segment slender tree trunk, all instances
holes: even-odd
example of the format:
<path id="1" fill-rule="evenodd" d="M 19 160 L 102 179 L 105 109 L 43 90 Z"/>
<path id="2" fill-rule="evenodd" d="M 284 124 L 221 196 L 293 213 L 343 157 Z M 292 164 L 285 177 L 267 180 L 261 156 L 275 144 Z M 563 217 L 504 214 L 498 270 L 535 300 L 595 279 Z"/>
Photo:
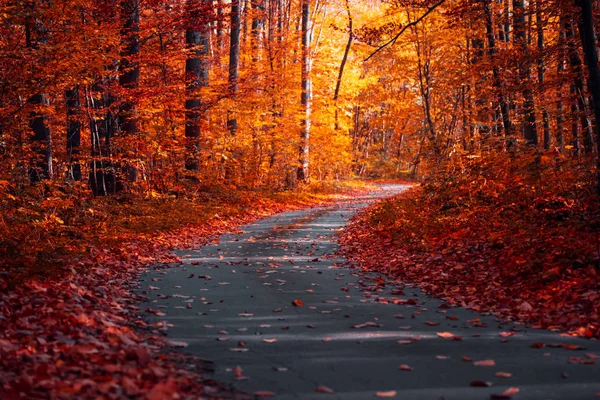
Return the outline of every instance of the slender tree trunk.
<path id="1" fill-rule="evenodd" d="M 185 66 L 186 89 L 185 114 L 186 121 L 185 126 L 186 148 L 187 152 L 185 166 L 187 170 L 196 171 L 200 169 L 200 140 L 201 136 L 202 104 L 199 88 L 209 86 L 209 65 L 208 61 L 210 42 L 208 24 L 205 15 L 206 0 L 201 2 L 197 0 L 187 0 L 186 30 L 185 34 L 186 44 L 189 51 Z"/>
<path id="2" fill-rule="evenodd" d="M 73 89 L 66 91 L 65 96 L 66 100 L 67 122 L 67 153 L 69 170 L 67 171 L 70 178 L 76 181 L 80 181 L 82 177 L 80 159 L 81 127 L 81 123 L 78 117 L 80 113 L 79 86 L 75 86 Z"/>
<path id="3" fill-rule="evenodd" d="M 573 80 L 571 86 L 571 103 L 572 125 L 572 142 L 576 155 L 581 151 L 581 135 L 587 136 L 588 124 L 588 120 L 585 114 L 585 107 L 583 103 L 583 98 L 585 91 L 583 76 L 583 64 L 579 54 L 579 47 L 576 40 L 574 32 L 574 27 L 571 21 L 573 15 L 564 15 L 564 24 L 569 55 L 569 63 L 573 76 Z M 579 129 L 578 118 L 581 124 L 581 134 Z"/>
<path id="4" fill-rule="evenodd" d="M 136 102 L 131 92 L 137 88 L 139 84 L 139 64 L 137 58 L 140 52 L 139 33 L 140 14 L 139 5 L 139 0 L 121 0 L 121 7 L 122 28 L 121 33 L 123 40 L 123 47 L 121 57 L 119 83 L 128 93 L 127 99 L 121 103 L 119 119 L 121 133 L 125 135 L 134 135 L 138 133 Z"/>
<path id="5" fill-rule="evenodd" d="M 600 196 L 600 70 L 598 64 L 598 57 L 596 36 L 594 24 L 593 4 L 593 0 L 576 0 L 581 10 L 581 22 L 579 26 L 588 72 L 590 85 L 590 91 L 592 96 L 594 109 L 596 139 L 597 151 L 597 192 Z"/>
<path id="6" fill-rule="evenodd" d="M 523 129 L 524 137 L 527 143 L 534 146 L 538 146 L 538 136 L 536 124 L 535 103 L 533 93 L 531 86 L 531 73 L 528 59 L 521 62 L 520 71 L 521 81 L 524 86 L 522 91 L 524 99 L 523 109 L 524 119 L 524 124 Z M 521 50 L 521 55 L 526 57 L 529 52 L 528 45 L 526 12 L 524 0 L 513 0 L 513 7 L 516 15 L 515 30 L 515 39 Z"/>
<path id="7" fill-rule="evenodd" d="M 559 83 L 556 116 L 556 124 L 557 126 L 556 139 L 559 151 L 564 152 L 565 145 L 564 140 L 565 125 L 564 108 L 563 95 L 565 67 L 566 63 L 566 36 L 563 24 L 560 24 L 559 43 L 559 59 L 557 68 L 557 72 Z"/>
<path id="8" fill-rule="evenodd" d="M 237 95 L 239 87 L 238 81 L 239 77 L 240 45 L 241 23 L 241 7 L 240 0 L 232 0 L 231 5 L 230 32 L 231 36 L 230 41 L 228 86 L 230 94 L 234 97 Z M 238 128 L 237 119 L 234 111 L 230 110 L 228 113 L 227 127 L 231 136 L 235 136 Z"/>
<path id="9" fill-rule="evenodd" d="M 30 168 L 29 175 L 31 182 L 39 182 L 39 181 L 53 178 L 52 137 L 50 129 L 48 125 L 48 116 L 43 113 L 42 108 L 47 105 L 48 101 L 46 97 L 43 93 L 37 93 L 31 97 L 28 101 L 33 107 L 30 119 L 30 127 L 33 133 L 32 142 L 32 149 L 34 153 L 34 157 Z M 31 15 L 27 22 L 25 27 L 26 39 L 26 46 L 29 48 L 38 49 L 47 43 L 46 28 L 37 20 L 36 16 Z M 30 5 L 32 14 L 35 7 L 35 2 Z"/>
<path id="10" fill-rule="evenodd" d="M 299 155 L 299 165 L 297 171 L 297 180 L 307 182 L 309 178 L 309 141 L 311 125 L 311 94 L 310 59 L 311 20 L 310 22 L 310 0 L 301 0 L 301 32 L 302 38 L 301 42 L 302 50 L 301 102 L 304 113 L 300 138 Z"/>
<path id="11" fill-rule="evenodd" d="M 339 128 L 339 111 L 337 106 L 337 102 L 341 86 L 344 69 L 346 64 L 353 39 L 353 21 L 350 8 L 349 0 L 346 0 L 346 3 L 345 3 L 348 16 L 348 39 L 340 66 L 334 94 L 335 114 L 335 129 L 338 130 Z"/>
<path id="12" fill-rule="evenodd" d="M 490 61 L 493 65 L 492 69 L 493 75 L 493 83 L 498 100 L 504 133 L 508 137 L 512 134 L 511 123 L 509 113 L 509 107 L 504 95 L 500 73 L 497 63 L 496 56 L 497 51 L 494 31 L 493 12 L 491 5 L 491 0 L 486 0 L 484 4 L 484 10 L 486 17 L 486 28 L 488 43 L 488 50 Z"/>
<path id="13" fill-rule="evenodd" d="M 119 123 L 120 133 L 124 136 L 134 136 L 138 134 L 138 124 L 136 90 L 139 85 L 139 76 L 140 72 L 138 58 L 140 51 L 139 29 L 140 19 L 140 0 L 121 0 L 120 7 L 122 24 L 121 29 L 122 45 L 119 82 L 120 86 L 125 89 L 126 97 L 121 103 L 119 114 Z M 137 181 L 137 168 L 130 161 L 126 161 L 124 168 L 125 173 L 128 181 L 133 182 Z M 122 154 L 125 158 L 130 160 L 135 157 L 135 149 L 130 149 L 130 154 Z"/>
<path id="14" fill-rule="evenodd" d="M 543 99 L 546 92 L 545 83 L 545 74 L 546 70 L 545 61 L 545 53 L 544 55 L 545 46 L 544 25 L 542 9 L 542 0 L 536 0 L 535 7 L 536 5 L 536 14 L 538 54 L 538 63 L 537 67 L 538 77 L 538 82 L 540 87 L 540 91 Z M 542 106 L 543 139 L 543 145 L 545 150 L 550 149 L 551 142 L 551 138 L 549 114 L 546 107 Z"/>

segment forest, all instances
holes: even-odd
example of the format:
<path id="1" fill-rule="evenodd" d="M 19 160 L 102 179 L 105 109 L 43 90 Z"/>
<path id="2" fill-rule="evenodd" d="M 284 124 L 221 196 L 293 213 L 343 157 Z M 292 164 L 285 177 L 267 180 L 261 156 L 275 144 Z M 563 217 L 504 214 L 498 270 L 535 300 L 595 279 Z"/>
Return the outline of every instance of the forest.
<path id="1" fill-rule="evenodd" d="M 48 351 L 50 338 L 31 341 L 17 334 L 21 331 L 49 332 L 56 328 L 54 321 L 70 317 L 74 336 L 85 325 L 110 342 L 107 322 L 93 312 L 98 306 L 106 313 L 117 304 L 133 304 L 130 282 L 149 264 L 174 262 L 173 249 L 206 244 L 212 237 L 280 212 L 336 204 L 390 182 L 410 184 L 411 189 L 359 212 L 339 237 L 348 260 L 392 278 L 412 283 L 449 304 L 583 337 L 600 339 L 600 68 L 598 54 L 600 3 L 590 0 L 0 0 L 0 322 L 8 325 L 0 337 L 0 393 L 59 398 L 99 395 L 75 384 L 46 383 L 28 388 L 19 368 Z M 203 393 L 203 387 L 167 357 L 156 360 L 176 381 L 138 376 L 120 385 L 130 399 L 156 389 L 156 399 L 162 399 L 167 386 L 192 394 Z M 43 371 L 28 365 L 27 374 L 66 378 L 68 367 L 54 366 Z M 20 305 L 33 296 L 53 304 L 42 315 Z M 129 326 L 111 327 L 135 342 L 144 340 Z M 87 305 L 61 309 L 74 296 Z M 102 296 L 91 288 L 111 282 Z M 83 321 L 84 307 L 96 322 Z M 147 365 L 146 355 L 128 355 Z M 101 354 L 112 362 L 123 354 Z"/>

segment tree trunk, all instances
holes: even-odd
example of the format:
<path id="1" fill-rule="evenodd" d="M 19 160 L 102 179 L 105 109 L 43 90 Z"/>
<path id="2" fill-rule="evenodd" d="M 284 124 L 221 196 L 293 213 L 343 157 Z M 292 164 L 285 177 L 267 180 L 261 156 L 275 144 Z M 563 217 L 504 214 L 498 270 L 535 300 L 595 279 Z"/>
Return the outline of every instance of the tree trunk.
<path id="1" fill-rule="evenodd" d="M 593 4 L 593 0 L 576 0 L 581 10 L 581 22 L 579 26 L 589 77 L 590 91 L 592 96 L 595 121 L 596 143 L 598 152 L 597 157 L 597 192 L 600 196 L 600 70 L 598 64 L 598 57 L 596 35 L 594 25 Z"/>
<path id="2" fill-rule="evenodd" d="M 338 118 L 339 111 L 337 105 L 337 101 L 339 96 L 339 92 L 341 87 L 342 79 L 344 70 L 352 43 L 353 39 L 353 21 L 350 8 L 349 0 L 346 0 L 346 8 L 348 16 L 348 39 L 340 66 L 333 101 L 334 99 L 335 111 L 335 129 L 338 130 L 339 128 L 339 116 Z"/>
<path id="3" fill-rule="evenodd" d="M 228 86 L 230 94 L 234 97 L 237 95 L 239 87 L 238 83 L 239 75 L 240 42 L 241 16 L 240 0 L 232 0 L 231 5 L 230 34 L 231 32 L 229 58 L 229 67 Z M 235 136 L 237 132 L 238 126 L 234 111 L 230 110 L 228 113 L 227 127 L 231 136 Z"/>
<path id="4" fill-rule="evenodd" d="M 538 137 L 536 124 L 535 103 L 533 93 L 531 86 L 531 74 L 529 60 L 521 60 L 520 75 L 522 83 L 524 86 L 522 91 L 524 99 L 523 110 L 524 120 L 523 131 L 524 137 L 527 143 L 534 146 L 538 146 Z M 521 50 L 521 56 L 526 57 L 529 52 L 528 45 L 525 2 L 522 0 L 513 0 L 513 6 L 516 17 L 515 26 L 515 39 Z"/>
<path id="5" fill-rule="evenodd" d="M 121 29 L 122 45 L 119 82 L 121 87 L 125 90 L 126 96 L 124 101 L 122 101 L 119 114 L 119 123 L 120 133 L 124 136 L 134 136 L 138 134 L 137 108 L 136 92 L 134 93 L 139 85 L 139 76 L 140 72 L 139 65 L 137 58 L 140 52 L 139 30 L 140 18 L 140 4 L 139 0 L 121 0 L 120 6 L 122 24 Z M 137 168 L 130 162 L 125 162 L 124 171 L 128 181 L 133 182 L 137 181 Z M 132 159 L 134 156 L 135 149 L 131 149 L 131 154 L 121 154 L 127 159 Z"/>
<path id="6" fill-rule="evenodd" d="M 202 102 L 198 88 L 209 86 L 209 65 L 208 61 L 210 41 L 207 19 L 202 17 L 206 14 L 203 9 L 207 0 L 200 2 L 193 0 L 187 0 L 186 30 L 185 34 L 186 44 L 189 51 L 185 66 L 186 89 L 185 114 L 185 126 L 186 148 L 187 152 L 185 166 L 187 170 L 196 171 L 200 169 L 200 146 L 202 111 Z"/>
<path id="7" fill-rule="evenodd" d="M 540 88 L 541 97 L 545 99 L 545 73 L 546 69 L 545 62 L 545 56 L 544 52 L 545 48 L 544 23 L 542 16 L 542 4 L 541 0 L 536 0 L 535 7 L 536 5 L 536 20 L 537 28 L 538 60 L 537 70 L 538 74 L 538 81 Z M 549 150 L 551 143 L 551 137 L 549 115 L 547 109 L 544 105 L 542 108 L 543 136 L 543 145 L 545 150 Z"/>
<path id="8" fill-rule="evenodd" d="M 121 55 L 119 83 L 121 87 L 125 89 L 128 94 L 127 98 L 121 103 L 119 118 L 121 133 L 125 135 L 134 135 L 138 133 L 136 103 L 132 96 L 131 92 L 137 88 L 139 84 L 139 64 L 136 58 L 140 52 L 139 33 L 140 14 L 139 11 L 139 0 L 121 0 L 121 10 L 122 26 L 121 33 L 123 42 L 123 46 Z"/>
<path id="9" fill-rule="evenodd" d="M 66 100 L 67 122 L 67 141 L 68 173 L 69 177 L 75 181 L 79 181 L 82 179 L 80 159 L 81 127 L 81 123 L 78 117 L 80 113 L 79 86 L 75 86 L 73 89 L 66 91 L 65 96 Z"/>
<path id="10" fill-rule="evenodd" d="M 44 93 L 37 93 L 31 97 L 28 101 L 33 107 L 30 122 L 30 127 L 33 132 L 32 143 L 32 148 L 34 155 L 30 168 L 29 175 L 31 182 L 38 182 L 42 180 L 53 179 L 52 147 L 51 132 L 47 124 L 48 118 L 41 110 L 48 102 Z M 28 48 L 39 49 L 40 45 L 45 45 L 47 42 L 46 29 L 37 19 L 33 14 L 27 21 L 25 28 L 26 38 L 26 45 Z M 31 13 L 35 7 L 35 3 L 31 3 Z"/>
<path id="11" fill-rule="evenodd" d="M 302 91 L 301 96 L 301 104 L 304 112 L 304 116 L 302 120 L 302 128 L 300 137 L 299 156 L 299 165 L 297 171 L 297 180 L 307 182 L 309 178 L 309 142 L 311 123 L 311 99 L 312 95 L 311 90 L 310 65 L 310 40 L 311 42 L 310 0 L 302 0 L 301 5 L 301 32 L 302 38 L 301 42 L 302 48 L 302 66 L 301 87 Z"/>
<path id="12" fill-rule="evenodd" d="M 502 87 L 502 83 L 499 69 L 496 62 L 496 46 L 494 30 L 493 15 L 493 11 L 491 5 L 491 0 L 486 0 L 484 4 L 484 10 L 486 17 L 486 28 L 488 43 L 488 50 L 490 61 L 493 65 L 492 69 L 493 75 L 493 83 L 498 100 L 503 127 L 505 136 L 509 138 L 512 133 L 511 124 L 509 113 L 509 107 L 504 95 Z"/>

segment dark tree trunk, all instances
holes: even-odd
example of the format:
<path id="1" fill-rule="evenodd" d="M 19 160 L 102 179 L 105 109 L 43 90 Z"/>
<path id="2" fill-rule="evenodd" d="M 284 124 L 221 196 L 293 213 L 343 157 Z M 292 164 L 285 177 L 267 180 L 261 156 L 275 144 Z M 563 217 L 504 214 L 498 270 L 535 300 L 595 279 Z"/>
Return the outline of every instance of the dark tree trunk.
<path id="1" fill-rule="evenodd" d="M 186 115 L 185 131 L 187 152 L 185 164 L 186 169 L 194 171 L 200 170 L 200 146 L 202 111 L 202 102 L 198 88 L 209 86 L 209 64 L 208 60 L 210 45 L 208 22 L 203 16 L 207 14 L 204 9 L 205 4 L 192 0 L 188 0 L 187 4 L 186 27 L 186 44 L 190 52 L 185 64 L 186 90 L 186 99 L 185 103 Z"/>
<path id="2" fill-rule="evenodd" d="M 240 0 L 232 0 L 231 7 L 230 31 L 231 35 L 230 41 L 229 62 L 229 68 L 228 85 L 230 94 L 234 97 L 237 95 L 239 87 L 239 72 L 240 44 L 241 22 L 241 9 Z M 228 114 L 227 126 L 230 134 L 235 137 L 238 128 L 237 119 L 234 111 L 230 110 Z"/>
<path id="3" fill-rule="evenodd" d="M 595 121 L 596 143 L 598 152 L 597 157 L 597 192 L 600 196 L 600 70 L 598 64 L 598 55 L 595 29 L 594 25 L 593 0 L 576 0 L 581 10 L 581 23 L 579 27 L 589 76 L 590 91 L 592 96 Z"/>
<path id="4" fill-rule="evenodd" d="M 32 182 L 36 182 L 48 179 L 52 179 L 53 175 L 52 156 L 52 149 L 51 132 L 47 124 L 48 117 L 38 109 L 31 113 L 30 126 L 33 132 L 33 149 L 36 155 L 30 171 L 30 178 Z M 37 108 L 47 104 L 47 100 L 43 94 L 36 94 L 29 100 L 30 104 Z"/>
<path id="5" fill-rule="evenodd" d="M 559 46 L 560 50 L 557 75 L 559 80 L 558 95 L 556 115 L 556 124 L 557 126 L 556 139 L 559 151 L 563 152 L 565 148 L 564 134 L 565 130 L 564 104 L 563 97 L 564 77 L 566 66 L 566 34 L 563 26 L 561 23 L 559 38 Z"/>
<path id="6" fill-rule="evenodd" d="M 538 146 L 538 137 L 536 124 L 535 103 L 533 93 L 531 86 L 531 74 L 529 60 L 522 60 L 520 68 L 520 74 L 522 83 L 524 86 L 522 91 L 524 99 L 523 109 L 524 121 L 523 131 L 524 137 L 527 143 L 534 146 Z M 516 17 L 515 22 L 515 40 L 521 49 L 521 56 L 526 57 L 529 52 L 528 45 L 526 12 L 524 0 L 513 0 L 513 6 Z"/>
<path id="7" fill-rule="evenodd" d="M 310 6 L 310 0 L 302 0 L 301 5 L 301 32 L 302 38 L 301 42 L 302 50 L 301 102 L 304 113 L 300 138 L 299 155 L 299 165 L 297 171 L 297 180 L 307 182 L 309 178 L 309 143 L 311 123 L 311 96 L 310 61 L 310 41 L 311 37 Z"/>
<path id="8" fill-rule="evenodd" d="M 493 12 L 491 5 L 491 0 L 486 0 L 484 4 L 484 9 L 486 17 L 486 28 L 488 43 L 488 50 L 490 61 L 493 65 L 492 69 L 493 75 L 493 83 L 498 100 L 503 128 L 506 136 L 508 137 L 512 134 L 511 123 L 509 113 L 509 107 L 504 95 L 500 73 L 497 63 L 496 56 L 497 51 L 494 31 Z"/>
<path id="9" fill-rule="evenodd" d="M 76 181 L 80 181 L 82 177 L 80 159 L 81 129 L 81 123 L 79 119 L 80 111 L 79 86 L 75 86 L 73 89 L 66 91 L 65 95 L 66 101 L 67 123 L 67 135 L 66 139 L 67 147 L 68 166 L 69 166 L 68 174 L 70 178 Z"/>
<path id="10" fill-rule="evenodd" d="M 348 39 L 340 66 L 333 99 L 336 107 L 335 112 L 335 129 L 338 130 L 339 128 L 339 116 L 338 118 L 339 111 L 337 107 L 337 102 L 341 86 L 344 69 L 346 64 L 349 53 L 352 43 L 354 34 L 353 33 L 353 21 L 350 8 L 349 0 L 346 0 L 345 4 L 348 16 Z"/>
<path id="11" fill-rule="evenodd" d="M 41 109 L 48 103 L 46 96 L 42 93 L 37 93 L 31 97 L 28 101 L 33 107 L 30 119 L 30 127 L 33 133 L 32 140 L 32 149 L 34 153 L 29 172 L 30 182 L 37 182 L 48 179 L 52 179 L 53 175 L 51 131 L 47 123 L 48 118 Z M 47 43 L 46 29 L 34 15 L 31 15 L 27 22 L 25 27 L 26 39 L 26 46 L 29 48 L 38 49 Z M 31 12 L 34 12 L 35 3 L 31 3 Z"/>
<path id="12" fill-rule="evenodd" d="M 537 28 L 538 60 L 537 70 L 538 74 L 538 81 L 540 88 L 540 93 L 542 93 L 542 97 L 545 97 L 545 74 L 546 70 L 545 61 L 545 53 L 544 55 L 545 46 L 544 25 L 541 0 L 536 0 L 535 7 L 536 5 L 536 20 Z M 550 149 L 551 142 L 551 138 L 549 114 L 545 106 L 543 106 L 542 109 L 543 135 L 543 145 L 546 150 Z"/>
<path id="13" fill-rule="evenodd" d="M 575 29 L 571 21 L 572 15 L 564 15 L 564 24 L 569 55 L 569 63 L 573 76 L 573 80 L 571 86 L 571 102 L 572 124 L 572 142 L 575 152 L 578 153 L 581 151 L 581 136 L 583 135 L 584 139 L 584 143 L 588 141 L 584 138 L 588 135 L 589 127 L 589 123 L 586 114 L 586 108 L 584 103 L 585 89 L 584 83 L 583 64 L 579 54 L 579 47 L 576 40 L 574 31 Z M 579 118 L 581 126 L 581 133 L 577 119 Z M 584 150 L 591 151 L 591 147 Z"/>
<path id="14" fill-rule="evenodd" d="M 126 98 L 121 104 L 119 115 L 119 121 L 120 133 L 125 136 L 133 136 L 138 134 L 137 107 L 136 93 L 135 92 L 139 85 L 139 76 L 140 72 L 139 65 L 137 58 L 140 52 L 139 30 L 140 18 L 140 0 L 121 0 L 121 14 L 122 24 L 121 33 L 123 44 L 121 56 L 119 84 L 126 91 Z M 124 170 L 128 181 L 133 182 L 137 181 L 137 168 L 132 164 L 127 161 Z M 121 155 L 129 158 L 133 155 L 123 154 Z M 130 151 L 134 152 L 136 150 L 132 149 Z"/>
<path id="15" fill-rule="evenodd" d="M 139 5 L 139 0 L 121 0 L 121 7 L 122 28 L 121 32 L 123 43 L 123 48 L 121 56 L 120 71 L 120 77 L 119 81 L 120 85 L 130 93 L 126 100 L 122 102 L 119 117 L 121 133 L 125 135 L 133 135 L 138 133 L 136 109 L 136 104 L 135 100 L 131 99 L 131 92 L 139 86 L 139 64 L 136 58 L 140 52 L 139 33 L 140 14 Z"/>

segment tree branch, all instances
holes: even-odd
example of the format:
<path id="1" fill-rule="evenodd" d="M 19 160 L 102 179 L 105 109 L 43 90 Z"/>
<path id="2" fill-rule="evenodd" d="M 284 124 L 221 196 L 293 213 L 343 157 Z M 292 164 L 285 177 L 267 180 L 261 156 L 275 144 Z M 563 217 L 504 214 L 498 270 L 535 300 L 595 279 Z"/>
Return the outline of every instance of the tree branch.
<path id="1" fill-rule="evenodd" d="M 398 34 L 397 34 L 391 39 L 385 43 L 380 46 L 363 61 L 367 61 L 380 51 L 389 45 L 393 45 L 408 28 L 415 26 L 427 17 L 428 15 L 445 2 L 445 0 L 439 0 L 437 3 L 429 7 L 425 13 L 415 21 L 411 22 L 403 27 Z"/>

